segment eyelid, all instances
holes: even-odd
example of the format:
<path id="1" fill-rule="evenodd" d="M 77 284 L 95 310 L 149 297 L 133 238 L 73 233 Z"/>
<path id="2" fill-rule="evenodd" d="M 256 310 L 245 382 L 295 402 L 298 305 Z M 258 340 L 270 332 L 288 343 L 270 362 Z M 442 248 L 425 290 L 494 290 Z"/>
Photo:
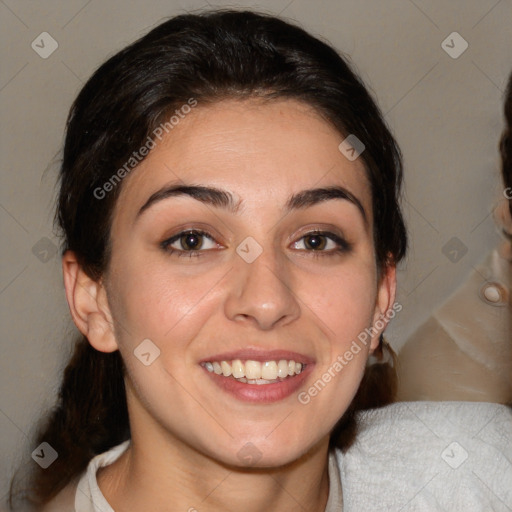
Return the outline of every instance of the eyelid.
<path id="1" fill-rule="evenodd" d="M 294 240 L 298 240 L 304 237 L 314 235 L 319 235 L 327 237 L 336 241 L 342 242 L 348 246 L 352 245 L 348 240 L 343 230 L 339 227 L 329 224 L 315 224 L 311 225 L 307 225 L 295 231 L 291 238 Z"/>

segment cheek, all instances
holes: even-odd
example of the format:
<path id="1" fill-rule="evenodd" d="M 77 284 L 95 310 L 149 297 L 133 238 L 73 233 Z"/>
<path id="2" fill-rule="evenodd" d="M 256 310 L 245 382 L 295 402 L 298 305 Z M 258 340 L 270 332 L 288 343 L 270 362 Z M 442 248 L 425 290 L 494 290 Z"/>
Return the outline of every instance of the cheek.
<path id="1" fill-rule="evenodd" d="M 317 287 L 310 284 L 303 289 L 304 296 L 309 298 L 306 303 L 317 319 L 316 324 L 323 330 L 325 347 L 318 353 L 321 355 L 315 377 L 298 395 L 298 402 L 308 411 L 309 417 L 321 417 L 326 424 L 334 425 L 348 408 L 357 391 L 365 370 L 371 338 L 365 331 L 371 325 L 376 297 L 376 275 L 371 264 L 363 264 L 333 272 L 329 279 L 317 281 Z"/>
<path id="2" fill-rule="evenodd" d="M 139 261 L 135 258 L 115 262 L 116 273 L 112 277 L 110 292 L 112 313 L 115 321 L 120 327 L 117 332 L 120 344 L 137 344 L 147 338 L 155 340 L 161 348 L 169 347 L 169 339 L 175 351 L 192 339 L 213 315 L 222 315 L 222 303 L 227 297 L 231 285 L 230 266 L 213 265 L 209 266 L 192 264 L 179 267 L 175 264 L 167 264 L 158 256 L 151 258 L 146 254 Z M 346 346 L 371 324 L 376 295 L 375 270 L 371 258 L 354 257 L 345 264 L 338 265 L 319 273 L 298 266 L 291 272 L 290 289 L 300 302 L 301 318 L 297 321 L 314 324 L 324 334 L 323 338 L 330 343 L 330 360 L 345 351 Z M 222 323 L 222 319 L 213 320 Z"/>
<path id="3" fill-rule="evenodd" d="M 177 271 L 170 266 L 164 265 L 160 262 L 151 262 L 148 257 L 143 264 L 137 265 L 135 261 L 129 264 L 119 265 L 117 275 L 113 276 L 110 294 L 113 298 L 111 305 L 114 321 L 118 327 L 116 334 L 120 345 L 131 345 L 139 343 L 146 338 L 152 339 L 163 350 L 172 343 L 173 349 L 177 350 L 194 336 L 212 312 L 212 299 L 226 269 L 213 268 L 199 275 L 190 268 L 184 271 Z"/>
<path id="4" fill-rule="evenodd" d="M 317 322 L 330 342 L 331 361 L 346 350 L 357 337 L 367 328 L 371 325 L 374 312 L 376 297 L 376 276 L 372 266 L 362 263 L 341 268 L 327 276 L 315 279 L 304 277 L 301 295 L 308 307 L 321 322 Z"/>

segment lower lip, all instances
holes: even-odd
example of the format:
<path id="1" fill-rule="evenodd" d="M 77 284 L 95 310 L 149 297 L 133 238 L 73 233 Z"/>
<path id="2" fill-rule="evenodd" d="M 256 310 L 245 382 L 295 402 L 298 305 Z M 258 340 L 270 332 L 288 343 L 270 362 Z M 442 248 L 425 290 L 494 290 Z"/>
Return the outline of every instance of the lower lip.
<path id="1" fill-rule="evenodd" d="M 225 377 L 209 371 L 205 369 L 204 370 L 218 387 L 242 401 L 257 403 L 273 403 L 287 398 L 298 390 L 312 371 L 314 364 L 308 364 L 304 370 L 299 374 L 285 379 L 279 382 L 259 385 L 240 382 L 231 377 Z"/>

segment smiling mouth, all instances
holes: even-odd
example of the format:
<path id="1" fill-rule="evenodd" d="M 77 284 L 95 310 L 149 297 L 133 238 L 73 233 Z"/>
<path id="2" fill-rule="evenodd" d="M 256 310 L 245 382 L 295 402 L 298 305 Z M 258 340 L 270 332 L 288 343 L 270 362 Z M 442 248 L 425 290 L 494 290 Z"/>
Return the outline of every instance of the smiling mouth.
<path id="1" fill-rule="evenodd" d="M 208 361 L 200 363 L 207 371 L 243 383 L 261 385 L 273 384 L 287 380 L 303 372 L 307 365 L 293 360 L 282 359 L 278 360 L 271 360 L 262 362 L 248 359 L 244 361 L 240 359 L 234 359 L 236 360 Z"/>

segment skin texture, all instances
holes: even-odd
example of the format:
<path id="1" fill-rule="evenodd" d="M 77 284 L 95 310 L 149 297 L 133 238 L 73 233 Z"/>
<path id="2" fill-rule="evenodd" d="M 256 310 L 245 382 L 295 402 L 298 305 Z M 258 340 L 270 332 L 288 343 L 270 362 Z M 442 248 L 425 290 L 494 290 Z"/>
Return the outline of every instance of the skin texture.
<path id="1" fill-rule="evenodd" d="M 337 148 L 344 137 L 307 106 L 291 99 L 264 103 L 255 99 L 241 101 L 229 100 L 206 106 L 198 104 L 123 182 L 112 223 L 112 259 L 101 282 L 92 281 L 81 269 L 72 251 L 62 257 L 66 290 L 74 322 L 98 351 L 120 351 L 127 368 L 126 385 L 133 445 L 117 462 L 98 472 L 99 487 L 115 510 L 190 510 L 298 510 L 324 510 L 328 493 L 327 456 L 329 433 L 350 403 L 359 385 L 368 355 L 377 347 L 379 331 L 308 405 L 300 404 L 296 393 L 276 403 L 257 404 L 241 401 L 217 387 L 198 362 L 214 354 L 244 348 L 292 350 L 311 357 L 316 364 L 299 392 L 309 388 L 356 339 L 392 306 L 395 294 L 395 268 L 389 266 L 378 283 L 373 243 L 371 194 L 361 158 L 350 163 Z M 229 191 L 240 204 L 238 214 L 183 196 L 157 201 L 137 217 L 137 212 L 156 190 L 175 182 L 213 186 Z M 283 207 L 290 195 L 306 188 L 343 186 L 362 202 L 368 223 L 352 201 L 335 199 L 285 214 Z M 214 239 L 203 238 L 200 257 L 179 257 L 164 250 L 160 243 L 185 229 L 205 229 Z M 350 252 L 334 253 L 337 244 L 327 237 L 322 250 L 313 250 L 306 235 L 315 229 L 334 232 L 352 245 Z M 150 366 L 144 366 L 134 355 L 134 349 L 148 337 L 162 352 Z M 250 235 L 264 250 L 254 262 L 248 263 L 235 252 L 238 245 Z M 242 461 L 237 454 L 250 441 L 262 456 L 253 464 Z M 179 240 L 171 247 L 185 252 Z"/>

